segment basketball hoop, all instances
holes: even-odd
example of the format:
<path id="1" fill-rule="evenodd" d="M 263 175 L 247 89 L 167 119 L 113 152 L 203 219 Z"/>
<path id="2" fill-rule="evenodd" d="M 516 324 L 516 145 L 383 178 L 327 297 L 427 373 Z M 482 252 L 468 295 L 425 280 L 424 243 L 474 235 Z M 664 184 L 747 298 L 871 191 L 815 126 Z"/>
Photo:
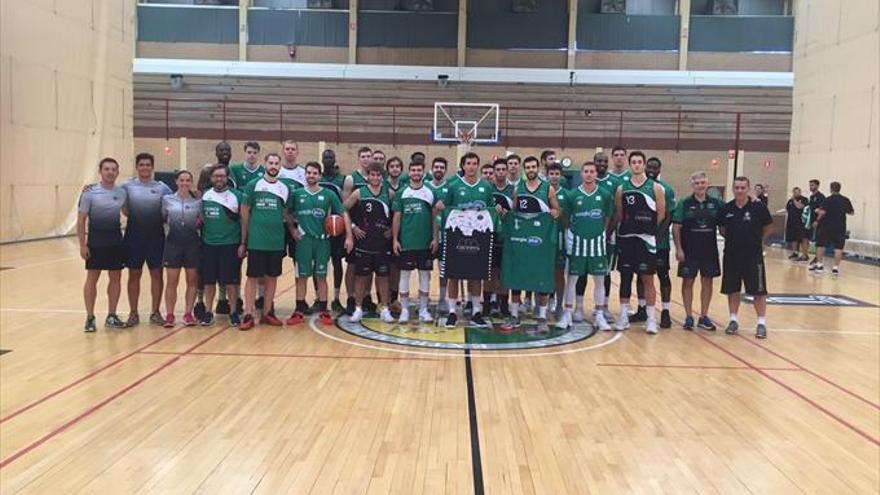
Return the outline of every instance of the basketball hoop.
<path id="1" fill-rule="evenodd" d="M 458 141 L 459 139 L 459 144 L 464 145 L 470 147 L 473 141 L 475 133 L 471 130 L 461 130 L 457 133 Z"/>

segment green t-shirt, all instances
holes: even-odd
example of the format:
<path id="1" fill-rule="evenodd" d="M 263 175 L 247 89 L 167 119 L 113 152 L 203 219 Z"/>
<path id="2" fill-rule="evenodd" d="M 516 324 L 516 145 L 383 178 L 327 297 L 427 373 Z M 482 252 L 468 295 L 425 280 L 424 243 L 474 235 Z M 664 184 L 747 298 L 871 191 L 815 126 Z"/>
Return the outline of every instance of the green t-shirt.
<path id="1" fill-rule="evenodd" d="M 212 188 L 205 192 L 202 198 L 202 215 L 203 219 L 202 234 L 202 241 L 208 245 L 238 245 L 240 241 L 241 230 L 240 219 L 240 206 L 242 202 L 242 193 L 234 189 L 229 189 L 219 192 Z"/>
<path id="2" fill-rule="evenodd" d="M 229 166 L 229 173 L 233 180 L 233 182 L 239 190 L 245 190 L 248 184 L 258 178 L 262 177 L 265 172 L 265 167 L 261 164 L 258 165 L 256 169 L 252 171 L 246 167 L 246 163 L 238 163 Z"/>
<path id="3" fill-rule="evenodd" d="M 494 207 L 494 201 L 492 195 L 493 186 L 480 177 L 474 184 L 468 184 L 464 179 L 450 180 L 448 184 L 448 189 L 444 200 L 443 200 L 445 208 L 468 209 L 483 210 Z"/>
<path id="4" fill-rule="evenodd" d="M 438 200 L 433 188 L 423 185 L 418 188 L 413 188 L 409 185 L 403 186 L 402 190 L 394 196 L 392 203 L 392 211 L 401 214 L 400 227 L 398 238 L 401 245 L 401 249 L 405 251 L 429 249 L 433 236 L 432 209 Z"/>
<path id="5" fill-rule="evenodd" d="M 614 198 L 606 189 L 599 187 L 588 193 L 583 185 L 568 192 L 565 207 L 570 217 L 569 228 L 576 238 L 593 239 L 600 236 L 604 237 L 606 221 L 612 215 L 614 207 Z"/>
<path id="6" fill-rule="evenodd" d="M 658 249 L 670 250 L 671 235 L 670 230 L 672 213 L 675 209 L 676 198 L 673 188 L 668 184 L 658 178 L 654 180 L 664 188 L 665 208 L 665 213 L 666 217 L 663 223 L 666 227 L 665 232 L 661 231 L 658 231 L 657 238 L 657 245 Z"/>
<path id="7" fill-rule="evenodd" d="M 300 229 L 305 235 L 320 239 L 328 238 L 324 225 L 325 218 L 331 214 L 339 215 L 343 213 L 343 207 L 340 199 L 333 191 L 319 186 L 317 191 L 311 192 L 307 187 L 293 190 L 292 209 Z"/>
<path id="8" fill-rule="evenodd" d="M 284 223 L 284 209 L 291 209 L 293 195 L 291 189 L 280 181 L 270 182 L 263 178 L 249 182 L 244 191 L 244 199 L 243 204 L 248 206 L 250 210 L 247 245 L 249 249 L 268 251 L 283 251 L 285 246 Z"/>
<path id="9" fill-rule="evenodd" d="M 616 192 L 616 188 L 619 186 L 620 182 L 619 178 L 607 172 L 605 176 L 601 178 L 597 177 L 596 182 L 599 186 L 606 189 L 609 193 L 613 194 Z"/>

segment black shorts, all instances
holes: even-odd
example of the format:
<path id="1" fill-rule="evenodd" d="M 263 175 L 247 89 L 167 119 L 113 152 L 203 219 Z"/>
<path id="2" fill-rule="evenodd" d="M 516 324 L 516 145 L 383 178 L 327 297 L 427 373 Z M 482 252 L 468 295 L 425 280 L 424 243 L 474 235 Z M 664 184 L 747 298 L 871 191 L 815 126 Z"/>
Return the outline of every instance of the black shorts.
<path id="1" fill-rule="evenodd" d="M 745 293 L 754 296 L 767 295 L 766 276 L 763 255 L 751 256 L 731 256 L 725 255 L 723 261 L 722 283 L 721 292 L 724 294 L 732 294 L 739 293 L 743 284 L 745 287 Z"/>
<path id="2" fill-rule="evenodd" d="M 330 254 L 332 259 L 337 260 L 346 259 L 345 242 L 345 235 L 341 236 L 329 237 L 330 245 Z"/>
<path id="3" fill-rule="evenodd" d="M 384 252 L 375 253 L 362 251 L 355 249 L 350 254 L 349 262 L 353 264 L 355 268 L 355 276 L 367 276 L 374 273 L 378 277 L 388 276 L 390 268 L 390 253 Z"/>
<path id="4" fill-rule="evenodd" d="M 200 264 L 200 276 L 203 285 L 211 285 L 219 283 L 221 286 L 232 285 L 240 285 L 240 279 L 241 260 L 238 256 L 238 245 L 203 245 L 202 248 Z"/>
<path id="5" fill-rule="evenodd" d="M 408 251 L 402 251 L 398 259 L 398 265 L 401 270 L 410 270 L 431 271 L 433 267 L 433 262 L 432 255 L 430 250 L 410 250 Z"/>
<path id="6" fill-rule="evenodd" d="M 807 232 L 802 224 L 798 222 L 793 223 L 787 223 L 785 233 L 785 238 L 787 242 L 799 242 L 805 239 L 809 239 Z"/>
<path id="7" fill-rule="evenodd" d="M 627 272 L 639 274 L 654 275 L 657 270 L 657 255 L 649 251 L 646 243 L 642 239 L 635 237 L 617 237 L 617 244 L 618 253 L 617 268 L 618 272 Z"/>
<path id="8" fill-rule="evenodd" d="M 90 255 L 85 262 L 85 266 L 87 270 L 109 270 L 107 271 L 122 270 L 126 253 L 125 245 L 119 244 L 111 246 L 88 246 Z"/>
<path id="9" fill-rule="evenodd" d="M 680 278 L 689 279 L 693 279 L 698 276 L 715 278 L 721 275 L 721 271 L 717 253 L 710 254 L 695 254 L 691 256 L 686 256 L 684 262 L 679 263 L 677 273 Z"/>
<path id="10" fill-rule="evenodd" d="M 166 242 L 163 257 L 163 265 L 167 268 L 179 268 L 194 269 L 199 268 L 201 247 L 200 242 L 183 243 L 177 242 Z"/>
<path id="11" fill-rule="evenodd" d="M 843 249 L 845 245 L 846 235 L 845 231 L 837 229 L 820 228 L 817 234 L 816 241 L 816 245 L 819 247 L 832 247 L 835 249 Z"/>
<path id="12" fill-rule="evenodd" d="M 657 248 L 656 257 L 657 261 L 656 268 L 657 272 L 664 272 L 668 273 L 670 269 L 670 249 Z"/>
<path id="13" fill-rule="evenodd" d="M 282 271 L 282 262 L 285 252 L 283 251 L 269 251 L 249 249 L 247 259 L 247 276 L 252 278 L 265 277 L 277 277 L 281 275 Z"/>
<path id="14" fill-rule="evenodd" d="M 126 250 L 125 267 L 137 270 L 142 269 L 145 263 L 149 269 L 158 269 L 162 267 L 163 263 L 165 236 L 162 230 L 152 233 L 142 233 L 127 230 L 123 242 Z"/>

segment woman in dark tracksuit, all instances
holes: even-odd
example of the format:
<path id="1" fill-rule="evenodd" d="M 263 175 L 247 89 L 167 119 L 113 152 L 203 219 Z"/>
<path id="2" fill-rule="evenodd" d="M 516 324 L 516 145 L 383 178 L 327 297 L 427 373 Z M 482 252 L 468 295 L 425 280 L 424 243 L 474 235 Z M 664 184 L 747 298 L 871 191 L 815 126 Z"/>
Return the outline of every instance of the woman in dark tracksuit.
<path id="1" fill-rule="evenodd" d="M 193 175 L 184 169 L 176 174 L 177 193 L 163 197 L 162 206 L 162 213 L 166 226 L 166 236 L 163 263 L 166 269 L 166 282 L 165 293 L 166 315 L 163 326 L 170 328 L 175 324 L 174 310 L 177 299 L 177 291 L 181 268 L 185 270 L 186 285 L 184 314 L 183 318 L 185 325 L 192 326 L 197 323 L 192 313 L 198 285 L 198 273 L 201 243 L 199 230 L 201 223 L 201 201 L 194 189 Z"/>

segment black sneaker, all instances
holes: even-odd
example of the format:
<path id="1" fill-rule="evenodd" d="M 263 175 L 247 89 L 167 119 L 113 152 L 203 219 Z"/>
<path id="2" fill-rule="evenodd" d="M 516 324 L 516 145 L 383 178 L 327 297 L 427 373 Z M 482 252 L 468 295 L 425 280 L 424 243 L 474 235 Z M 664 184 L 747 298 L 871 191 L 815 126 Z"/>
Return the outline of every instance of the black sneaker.
<path id="1" fill-rule="evenodd" d="M 331 304 L 331 310 L 336 313 L 342 313 L 346 310 L 345 309 L 342 305 L 339 299 L 334 299 Z"/>
<path id="2" fill-rule="evenodd" d="M 213 324 L 214 322 L 214 315 L 211 311 L 206 311 L 199 319 L 199 324 L 203 326 L 208 326 Z"/>
<path id="3" fill-rule="evenodd" d="M 207 311 L 207 309 L 204 303 L 205 302 L 196 302 L 193 308 L 193 314 L 196 318 L 200 320 L 202 317 Z"/>
<path id="4" fill-rule="evenodd" d="M 365 313 L 372 313 L 376 312 L 378 308 L 376 304 L 372 300 L 371 296 L 367 295 L 362 302 L 362 307 Z"/>
<path id="5" fill-rule="evenodd" d="M 481 312 L 476 312 L 471 316 L 469 324 L 470 326 L 483 328 L 491 326 L 486 320 L 483 316 Z"/>
<path id="6" fill-rule="evenodd" d="M 348 297 L 347 300 L 345 312 L 347 315 L 351 315 L 354 313 L 356 306 L 354 297 Z"/>
<path id="7" fill-rule="evenodd" d="M 490 317 L 493 318 L 501 318 L 501 311 L 498 302 L 491 302 L 489 308 L 490 306 Z"/>
<path id="8" fill-rule="evenodd" d="M 115 314 L 109 314 L 105 320 L 105 326 L 111 328 L 125 328 L 126 324 Z"/>
<path id="9" fill-rule="evenodd" d="M 698 321 L 698 326 L 702 329 L 709 331 L 715 331 L 716 327 L 708 316 L 701 316 Z"/>
<path id="10" fill-rule="evenodd" d="M 729 335 L 733 335 L 737 333 L 738 331 L 738 322 L 736 321 L 730 321 L 726 329 L 725 328 L 725 333 Z"/>
<path id="11" fill-rule="evenodd" d="M 629 316 L 629 322 L 642 322 L 647 320 L 646 306 L 639 306 L 636 312 Z"/>
<path id="12" fill-rule="evenodd" d="M 230 306 L 228 300 L 218 300 L 214 312 L 219 315 L 228 315 L 230 312 Z"/>
<path id="13" fill-rule="evenodd" d="M 234 312 L 229 315 L 229 319 L 230 325 L 234 327 L 238 327 L 241 321 L 241 317 L 239 312 Z"/>
<path id="14" fill-rule="evenodd" d="M 95 316 L 87 316 L 87 318 L 84 325 L 84 332 L 91 333 L 95 332 L 96 330 Z"/>
<path id="15" fill-rule="evenodd" d="M 255 308 L 261 310 L 263 309 L 264 305 L 264 298 L 265 297 L 261 296 L 256 299 L 255 304 Z"/>
<path id="16" fill-rule="evenodd" d="M 457 324 L 457 316 L 455 312 L 450 312 L 447 317 L 445 324 L 446 329 L 447 328 L 455 328 Z"/>
<path id="17" fill-rule="evenodd" d="M 788 257 L 789 260 L 795 260 L 799 257 L 798 253 L 791 253 Z"/>
<path id="18" fill-rule="evenodd" d="M 762 324 L 758 324 L 756 328 L 756 332 L 755 337 L 758 339 L 766 339 L 767 335 L 767 332 L 766 325 Z"/>
<path id="19" fill-rule="evenodd" d="M 669 311 L 665 309 L 661 311 L 660 325 L 659 323 L 660 328 L 666 329 L 671 328 L 672 323 Z"/>

